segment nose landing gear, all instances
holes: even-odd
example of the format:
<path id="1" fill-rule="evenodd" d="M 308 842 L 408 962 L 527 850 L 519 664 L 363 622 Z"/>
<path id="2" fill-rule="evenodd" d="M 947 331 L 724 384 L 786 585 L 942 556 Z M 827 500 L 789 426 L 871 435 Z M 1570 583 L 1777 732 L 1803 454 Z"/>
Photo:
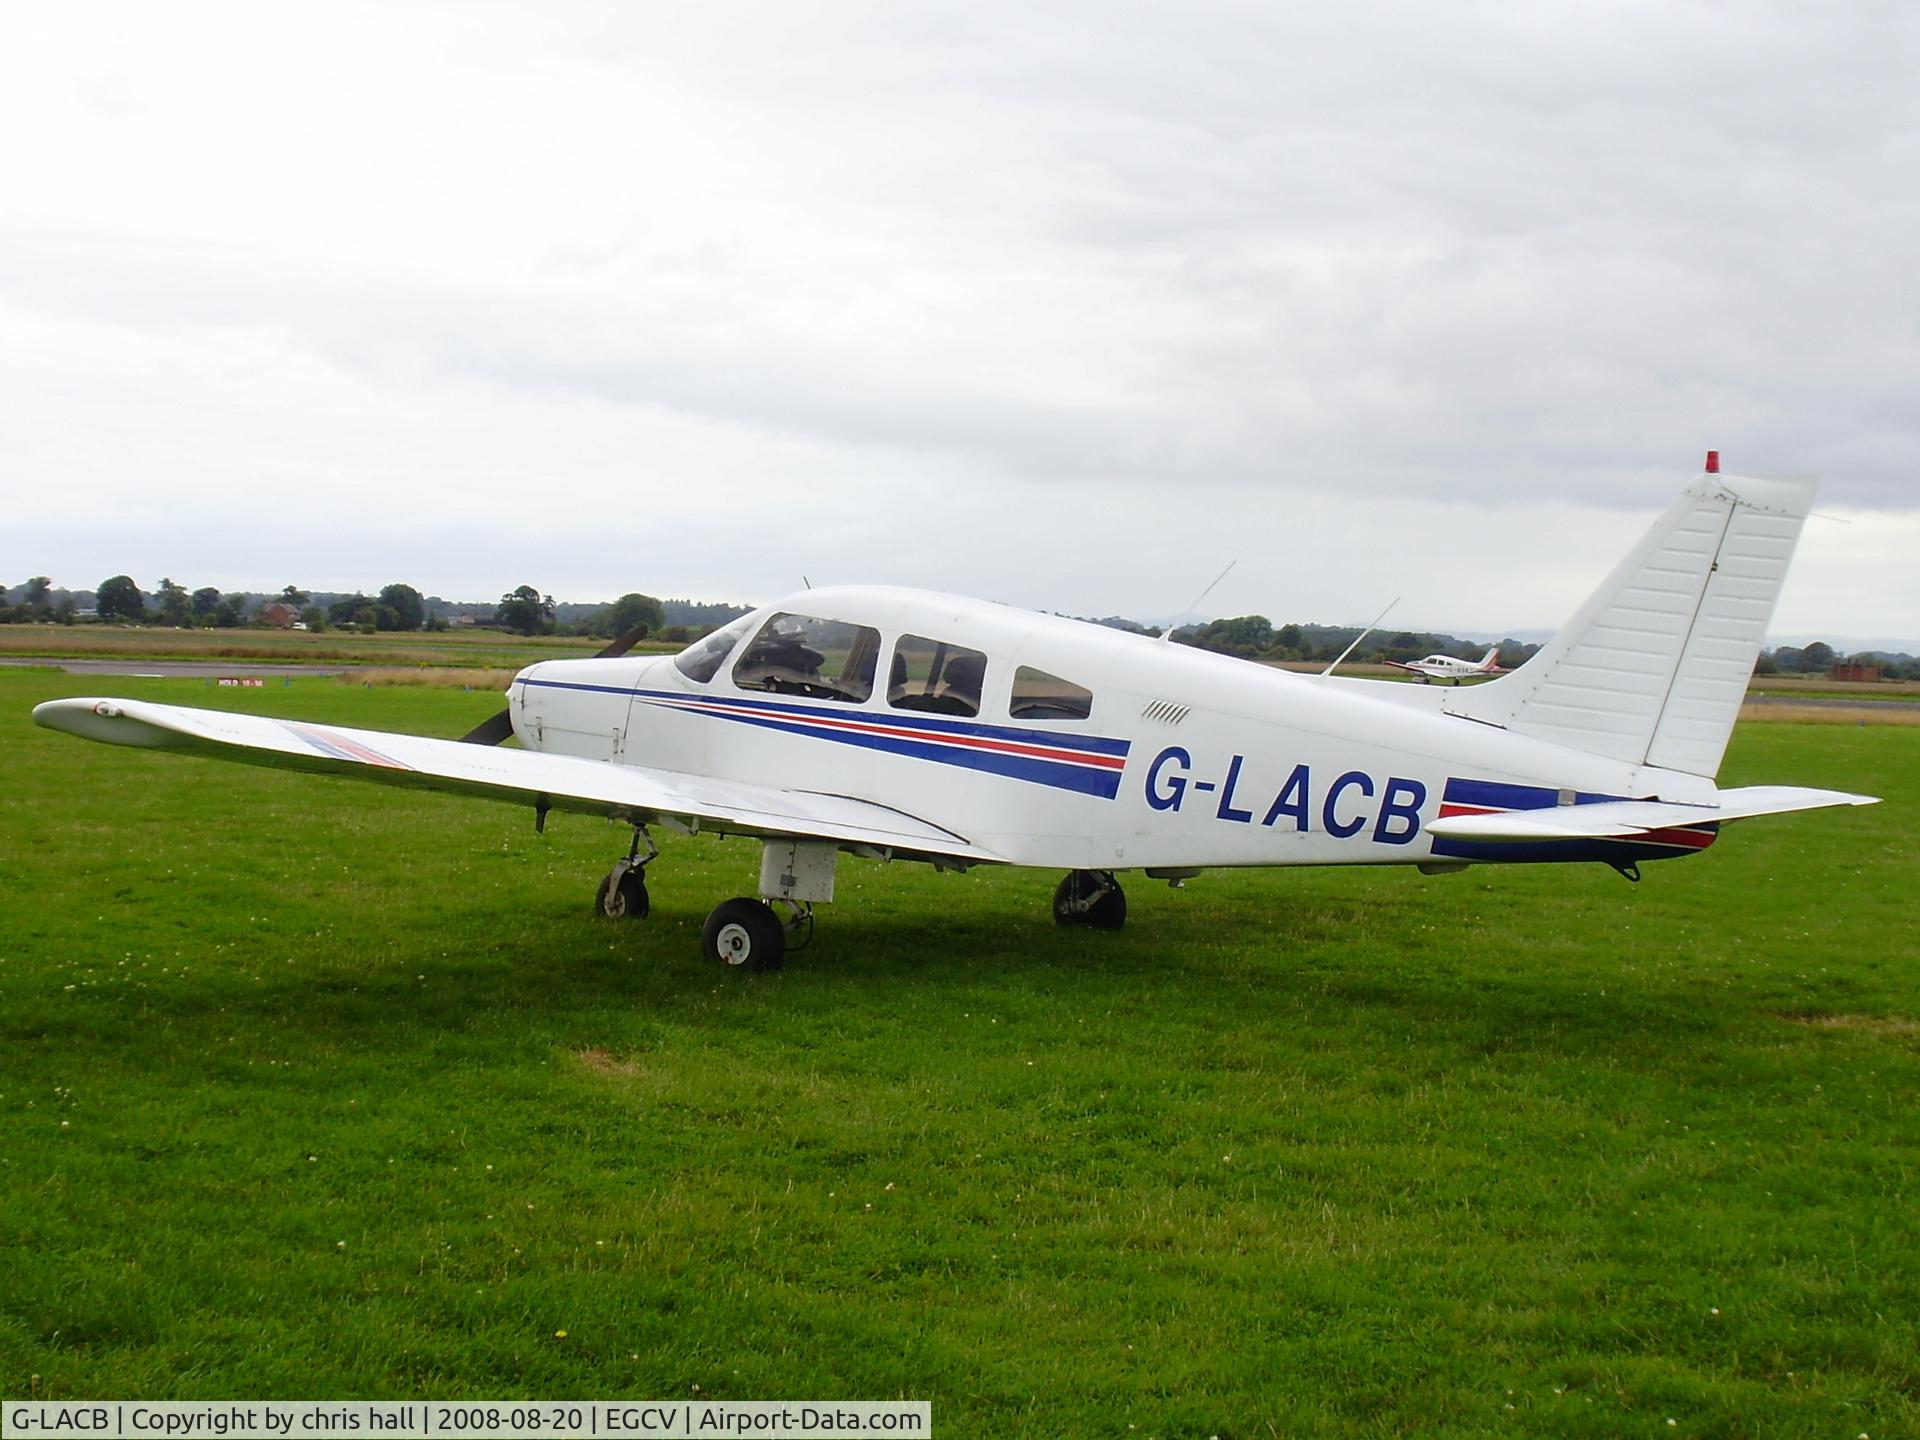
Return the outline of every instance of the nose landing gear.
<path id="1" fill-rule="evenodd" d="M 616 863 L 601 881 L 597 889 L 595 903 L 597 913 L 611 919 L 644 919 L 649 912 L 650 902 L 645 880 L 645 867 L 660 853 L 644 826 L 636 826 L 629 855 L 626 859 Z M 644 841 L 648 852 L 643 857 L 639 851 Z"/>

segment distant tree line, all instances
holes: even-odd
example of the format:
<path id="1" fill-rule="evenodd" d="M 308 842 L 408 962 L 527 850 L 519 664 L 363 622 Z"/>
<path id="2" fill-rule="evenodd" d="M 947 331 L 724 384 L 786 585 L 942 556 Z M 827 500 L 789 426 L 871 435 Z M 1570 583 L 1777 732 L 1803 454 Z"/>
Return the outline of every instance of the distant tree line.
<path id="1" fill-rule="evenodd" d="M 429 614 L 427 601 L 414 586 L 397 583 L 384 587 L 376 598 L 362 595 L 324 597 L 328 603 L 317 604 L 308 592 L 289 584 L 279 594 L 225 593 L 211 586 L 191 590 L 167 576 L 151 591 L 143 590 L 131 576 L 120 574 L 102 581 L 91 591 L 56 590 L 48 576 L 37 576 L 5 592 L 0 609 L 0 623 L 98 623 L 163 626 L 173 628 L 238 628 L 254 624 L 311 629 L 345 628 L 404 631 L 446 627 Z"/>
<path id="2" fill-rule="evenodd" d="M 1176 628 L 1171 638 L 1177 643 L 1266 663 L 1306 662 L 1326 665 L 1338 657 L 1362 633 L 1361 628 L 1289 623 L 1276 627 L 1265 616 L 1227 617 Z M 1476 661 L 1489 648 L 1498 648 L 1502 668 L 1511 669 L 1531 658 L 1542 647 L 1509 637 L 1493 642 L 1467 640 L 1445 633 L 1404 631 L 1369 634 L 1350 656 L 1350 662 L 1373 663 L 1414 660 L 1438 653 Z M 1869 651 L 1843 656 L 1827 643 L 1816 641 L 1804 647 L 1784 646 L 1760 653 L 1754 670 L 1757 675 L 1796 674 L 1825 675 L 1840 660 L 1877 665 L 1886 679 L 1920 679 L 1920 658 L 1903 652 Z M 1094 622 L 1133 633 L 1158 634 L 1160 630 L 1120 617 L 1106 617 Z"/>
<path id="3" fill-rule="evenodd" d="M 211 586 L 190 590 L 166 576 L 148 593 L 127 575 L 115 575 L 90 591 L 58 589 L 48 576 L 35 576 L 0 593 L 0 623 L 87 623 L 146 624 L 185 628 L 228 628 L 286 623 L 291 618 L 308 630 L 349 629 L 367 633 L 442 630 L 456 624 L 534 635 L 559 635 L 615 639 L 645 625 L 650 639 L 685 644 L 748 612 L 744 605 L 656 597 L 632 591 L 609 603 L 563 602 L 527 583 L 504 593 L 496 603 L 449 602 L 403 583 L 388 584 L 376 594 L 314 594 L 290 584 L 277 594 L 225 593 Z M 1361 635 L 1360 627 L 1291 622 L 1276 626 L 1265 616 L 1247 614 L 1178 627 L 1171 637 L 1176 643 L 1262 662 L 1330 663 Z M 1869 651 L 1843 657 L 1829 644 L 1817 641 L 1804 647 L 1782 646 L 1760 654 L 1755 674 L 1825 674 L 1840 659 L 1877 664 L 1887 679 L 1920 679 L 1920 658 L 1903 652 Z M 1438 653 L 1476 660 L 1490 645 L 1444 633 L 1401 631 L 1369 633 L 1350 658 L 1353 662 L 1407 661 Z M 1509 637 L 1496 642 L 1503 668 L 1516 668 L 1541 648 Z M 1110 615 L 1093 622 L 1132 633 L 1158 635 L 1158 628 Z"/>
<path id="4" fill-rule="evenodd" d="M 1331 663 L 1363 635 L 1363 627 L 1288 622 L 1277 627 L 1264 615 L 1221 618 L 1175 629 L 1171 638 L 1177 643 L 1267 663 Z M 1404 662 L 1439 653 L 1475 660 L 1497 645 L 1503 669 L 1517 666 L 1537 652 L 1539 646 L 1508 637 L 1493 643 L 1460 639 L 1450 634 L 1399 630 L 1368 633 L 1349 658 L 1349 663 Z M 1147 628 L 1109 618 L 1098 623 L 1145 632 Z"/>
<path id="5" fill-rule="evenodd" d="M 110 577 L 91 589 L 59 589 L 48 576 L 36 576 L 0 592 L 0 623 L 151 625 L 178 628 L 296 627 L 314 631 L 406 632 L 444 630 L 458 624 L 530 635 L 555 634 L 614 639 L 645 625 L 649 636 L 672 643 L 687 643 L 747 612 L 748 606 L 677 599 L 663 600 L 633 591 L 612 602 L 560 604 L 531 584 L 503 593 L 496 604 L 450 602 L 404 583 L 386 585 L 376 594 L 314 593 L 289 584 L 278 593 L 224 592 L 213 586 L 191 590 L 166 576 L 150 591 L 125 574 Z"/>

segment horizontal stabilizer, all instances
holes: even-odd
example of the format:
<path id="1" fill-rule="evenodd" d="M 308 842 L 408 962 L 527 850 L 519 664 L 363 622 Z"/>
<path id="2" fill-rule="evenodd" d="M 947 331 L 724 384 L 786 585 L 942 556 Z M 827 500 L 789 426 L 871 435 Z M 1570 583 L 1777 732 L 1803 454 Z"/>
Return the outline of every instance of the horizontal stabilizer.
<path id="1" fill-rule="evenodd" d="M 715 779 L 645 767 L 423 737 L 120 699 L 75 698 L 43 702 L 32 713 L 41 726 L 104 742 L 143 748 L 177 750 L 263 766 L 352 777 L 397 786 L 465 794 L 641 823 L 662 820 L 721 833 L 818 839 L 906 854 L 984 862 L 1000 859 L 945 828 L 890 807 L 845 796 Z"/>
<path id="2" fill-rule="evenodd" d="M 1697 805 L 1652 801 L 1620 800 L 1437 818 L 1427 827 L 1431 834 L 1446 838 L 1481 841 L 1627 838 L 1664 830 L 1712 824 L 1751 817 L 1843 805 L 1857 806 L 1877 803 L 1877 797 L 1826 790 L 1778 786 L 1761 786 L 1720 791 L 1716 805 Z"/>

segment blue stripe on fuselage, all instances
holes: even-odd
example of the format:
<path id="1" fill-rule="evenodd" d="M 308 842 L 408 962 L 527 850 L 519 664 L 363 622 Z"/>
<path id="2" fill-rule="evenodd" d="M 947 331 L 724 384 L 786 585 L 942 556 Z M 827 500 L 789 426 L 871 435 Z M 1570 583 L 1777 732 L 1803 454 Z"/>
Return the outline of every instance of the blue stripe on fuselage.
<path id="1" fill-rule="evenodd" d="M 995 741 L 1125 759 L 1132 743 L 1125 739 L 980 724 L 902 712 L 880 712 L 849 707 L 824 708 L 777 700 L 742 699 L 677 691 L 637 690 L 588 683 L 528 679 L 522 685 L 624 695 L 659 708 L 708 715 L 738 723 L 976 770 L 1107 799 L 1116 798 L 1123 775 L 1122 769 L 1095 768 L 1065 761 L 941 743 L 941 737 Z M 819 721 L 847 721 L 923 732 L 928 738 L 870 733 L 824 725 Z"/>

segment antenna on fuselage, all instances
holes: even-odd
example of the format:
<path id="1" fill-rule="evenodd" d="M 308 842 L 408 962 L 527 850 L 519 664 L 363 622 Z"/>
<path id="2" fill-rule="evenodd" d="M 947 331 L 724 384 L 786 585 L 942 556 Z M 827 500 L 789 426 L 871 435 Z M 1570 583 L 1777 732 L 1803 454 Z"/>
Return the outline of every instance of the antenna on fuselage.
<path id="1" fill-rule="evenodd" d="M 1180 613 L 1189 614 L 1196 610 L 1199 605 L 1227 576 L 1237 564 L 1237 559 L 1230 562 L 1210 584 Z M 1178 621 L 1169 623 L 1158 638 L 1163 642 L 1169 641 Z"/>
<path id="2" fill-rule="evenodd" d="M 1340 663 L 1344 662 L 1362 640 L 1374 630 L 1399 601 L 1401 597 L 1395 597 L 1366 628 L 1361 631 L 1339 656 L 1320 673 L 1320 678 L 1325 678 L 1331 675 Z"/>

